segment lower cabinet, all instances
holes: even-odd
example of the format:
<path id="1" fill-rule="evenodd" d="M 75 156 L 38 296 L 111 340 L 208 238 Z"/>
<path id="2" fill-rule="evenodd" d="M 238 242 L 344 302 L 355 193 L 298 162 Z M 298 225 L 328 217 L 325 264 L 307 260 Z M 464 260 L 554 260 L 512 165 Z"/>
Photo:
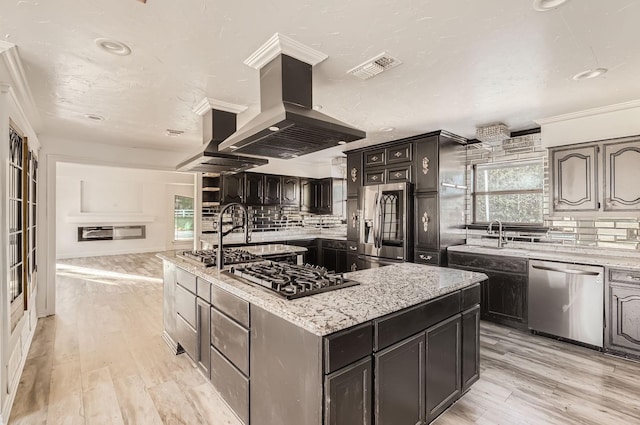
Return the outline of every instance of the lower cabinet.
<path id="1" fill-rule="evenodd" d="M 370 425 L 372 421 L 371 409 L 372 385 L 372 362 L 371 357 L 365 359 L 345 367 L 326 376 L 325 383 L 326 400 L 325 405 L 325 425 Z"/>
<path id="2" fill-rule="evenodd" d="M 609 269 L 608 275 L 606 304 L 607 320 L 607 331 L 605 337 L 605 346 L 606 350 L 637 358 L 640 357 L 640 271 L 634 270 Z"/>
<path id="3" fill-rule="evenodd" d="M 461 373 L 462 377 L 461 382 L 463 392 L 469 389 L 472 384 L 476 382 L 479 378 L 480 353 L 479 349 L 480 325 L 480 306 L 478 305 L 462 313 L 462 330 Z"/>
<path id="4" fill-rule="evenodd" d="M 210 377 L 210 304 L 208 301 L 201 298 L 197 298 L 197 313 L 196 317 L 197 321 L 197 332 L 198 336 L 197 353 L 196 359 L 198 366 L 207 377 Z"/>
<path id="5" fill-rule="evenodd" d="M 461 315 L 456 315 L 430 328 L 426 332 L 426 399 L 427 421 L 430 422 L 460 397 L 461 389 Z"/>
<path id="6" fill-rule="evenodd" d="M 249 385 L 249 379 L 218 351 L 215 347 L 211 346 L 210 352 L 211 360 L 211 381 L 224 400 L 225 400 L 244 424 L 249 424 L 249 396 L 250 392 Z"/>
<path id="7" fill-rule="evenodd" d="M 424 423 L 426 410 L 425 405 L 425 384 L 426 374 L 424 369 L 428 366 L 425 361 L 425 332 L 415 335 L 375 354 L 375 425 L 420 424 Z"/>

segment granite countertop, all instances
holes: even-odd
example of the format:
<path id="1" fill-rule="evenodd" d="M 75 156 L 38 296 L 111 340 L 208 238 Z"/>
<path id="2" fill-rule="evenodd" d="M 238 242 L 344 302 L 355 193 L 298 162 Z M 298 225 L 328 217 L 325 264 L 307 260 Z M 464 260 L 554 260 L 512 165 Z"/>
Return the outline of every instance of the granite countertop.
<path id="1" fill-rule="evenodd" d="M 384 267 L 353 272 L 345 274 L 347 278 L 358 281 L 360 285 L 341 289 L 293 300 L 287 300 L 260 287 L 241 281 L 227 273 L 193 263 L 177 257 L 174 251 L 158 253 L 159 258 L 173 262 L 178 266 L 247 301 L 272 313 L 316 335 L 323 336 L 377 318 L 466 287 L 487 279 L 485 274 L 410 263 L 403 263 Z"/>
<path id="2" fill-rule="evenodd" d="M 274 242 L 283 241 L 302 240 L 319 239 L 346 240 L 346 233 L 342 232 L 333 232 L 323 231 L 315 229 L 309 230 L 288 231 L 268 232 L 253 232 L 251 235 L 251 242 L 257 243 L 264 242 Z M 224 244 L 242 244 L 244 240 L 243 234 L 239 233 L 236 233 L 225 236 L 224 240 Z M 208 237 L 204 235 L 200 240 L 209 246 L 217 246 L 217 236 Z"/>
<path id="3" fill-rule="evenodd" d="M 269 244 L 267 245 L 249 245 L 240 247 L 240 248 L 249 252 L 252 254 L 259 256 L 279 255 L 286 254 L 295 254 L 307 252 L 308 250 L 307 248 L 303 247 L 281 244 Z"/>
<path id="4" fill-rule="evenodd" d="M 540 250 L 525 248 L 500 248 L 475 245 L 460 245 L 448 247 L 448 251 L 479 254 L 504 256 L 553 261 L 577 264 L 596 265 L 611 267 L 615 267 L 636 269 L 640 269 L 640 257 L 628 255 L 622 256 L 608 254 L 604 252 L 588 251 L 571 251 L 558 249 L 552 250 L 548 249 Z"/>

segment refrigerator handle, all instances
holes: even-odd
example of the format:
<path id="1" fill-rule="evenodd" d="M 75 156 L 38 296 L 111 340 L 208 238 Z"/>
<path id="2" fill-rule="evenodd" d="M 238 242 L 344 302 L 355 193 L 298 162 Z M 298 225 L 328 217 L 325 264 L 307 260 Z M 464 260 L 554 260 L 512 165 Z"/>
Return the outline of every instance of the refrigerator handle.
<path id="1" fill-rule="evenodd" d="M 382 200 L 382 196 L 379 194 L 377 201 L 377 215 L 378 219 L 377 238 L 377 247 L 380 248 L 382 247 L 382 229 L 383 217 Z"/>
<path id="2" fill-rule="evenodd" d="M 373 218 L 373 231 L 374 247 L 379 249 L 378 240 L 378 234 L 380 225 L 379 220 L 379 215 L 378 211 L 379 203 L 379 192 L 376 192 L 374 197 Z"/>

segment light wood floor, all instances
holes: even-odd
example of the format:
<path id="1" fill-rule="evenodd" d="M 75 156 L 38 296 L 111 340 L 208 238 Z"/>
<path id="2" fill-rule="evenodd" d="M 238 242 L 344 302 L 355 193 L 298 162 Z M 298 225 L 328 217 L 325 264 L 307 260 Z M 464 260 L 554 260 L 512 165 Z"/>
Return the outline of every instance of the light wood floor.
<path id="1" fill-rule="evenodd" d="M 57 315 L 39 321 L 35 336 L 20 383 L 9 424 L 91 425 L 124 424 L 177 424 L 198 425 L 239 424 L 206 380 L 184 355 L 173 356 L 162 340 L 162 307 L 161 262 L 151 254 L 140 254 L 59 261 L 57 277 Z M 640 424 L 640 364 L 606 356 L 594 351 L 490 324 L 483 322 L 481 340 L 482 377 L 463 398 L 436 421 L 436 425 L 495 424 L 593 424 L 604 425 Z"/>

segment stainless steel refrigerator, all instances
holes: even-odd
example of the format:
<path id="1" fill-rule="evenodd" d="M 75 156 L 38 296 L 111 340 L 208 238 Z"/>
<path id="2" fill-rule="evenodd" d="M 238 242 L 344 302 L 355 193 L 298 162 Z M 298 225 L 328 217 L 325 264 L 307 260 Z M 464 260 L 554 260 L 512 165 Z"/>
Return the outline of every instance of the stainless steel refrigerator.
<path id="1" fill-rule="evenodd" d="M 358 207 L 360 220 L 360 227 L 358 249 L 358 259 L 361 264 L 362 268 L 371 268 L 397 262 L 411 261 L 413 238 L 412 224 L 413 200 L 412 185 L 408 183 L 387 184 L 367 186 L 359 188 Z"/>

